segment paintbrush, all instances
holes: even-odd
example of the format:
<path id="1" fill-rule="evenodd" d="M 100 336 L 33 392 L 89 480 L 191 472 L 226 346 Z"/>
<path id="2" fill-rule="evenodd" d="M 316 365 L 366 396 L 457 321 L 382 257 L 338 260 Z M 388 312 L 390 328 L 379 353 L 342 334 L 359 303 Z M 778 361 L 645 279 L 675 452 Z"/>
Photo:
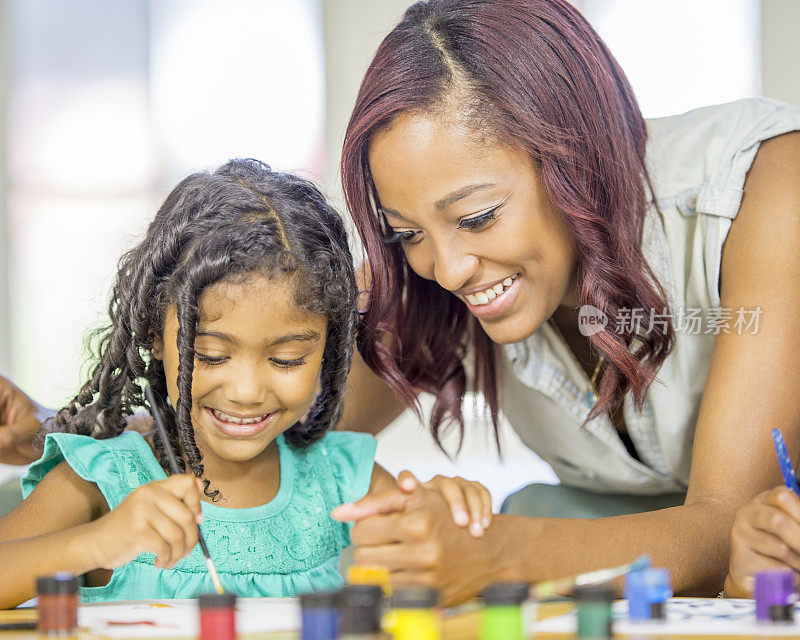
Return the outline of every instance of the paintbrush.
<path id="1" fill-rule="evenodd" d="M 569 577 L 537 583 L 531 586 L 530 593 L 531 598 L 538 600 L 561 595 L 569 595 L 575 587 L 589 584 L 604 583 L 633 571 L 644 569 L 650 566 L 650 560 L 648 556 L 641 556 L 631 563 L 616 567 L 601 569 Z"/>
<path id="2" fill-rule="evenodd" d="M 181 473 L 178 465 L 177 459 L 169 441 L 162 417 L 155 401 L 155 396 L 149 384 L 144 387 L 145 396 L 150 405 L 155 424 L 165 448 L 173 474 L 177 474 Z M 199 541 L 213 585 L 218 594 L 223 594 L 224 591 L 217 571 L 212 559 L 201 529 L 198 523 L 197 528 Z"/>

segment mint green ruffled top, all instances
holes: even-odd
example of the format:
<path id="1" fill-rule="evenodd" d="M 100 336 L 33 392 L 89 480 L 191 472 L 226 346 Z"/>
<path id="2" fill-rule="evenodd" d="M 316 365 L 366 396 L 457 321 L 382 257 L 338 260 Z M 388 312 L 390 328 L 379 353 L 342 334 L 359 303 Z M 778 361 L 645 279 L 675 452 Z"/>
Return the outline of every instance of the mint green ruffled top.
<path id="1" fill-rule="evenodd" d="M 306 448 L 292 448 L 281 435 L 277 438 L 281 475 L 278 493 L 269 503 L 254 508 L 227 508 L 206 502 L 201 503 L 204 520 L 201 527 L 224 587 L 242 597 L 291 596 L 306 592 L 337 589 L 343 582 L 337 568 L 341 552 L 350 543 L 349 525 L 332 520 L 328 514 L 336 505 L 360 499 L 369 490 L 377 441 L 367 434 L 333 431 Z M 48 472 L 64 459 L 80 477 L 98 486 L 112 510 L 132 491 L 150 481 L 163 480 L 166 476 L 145 439 L 138 432 L 130 431 L 114 438 L 97 440 L 87 436 L 59 433 L 47 434 L 42 457 L 31 465 L 22 482 L 23 497 L 27 497 Z M 108 584 L 101 587 L 81 587 L 82 602 L 163 598 L 190 598 L 214 590 L 200 547 L 196 547 L 171 569 L 155 568 L 155 554 L 145 553 L 115 570 Z"/>

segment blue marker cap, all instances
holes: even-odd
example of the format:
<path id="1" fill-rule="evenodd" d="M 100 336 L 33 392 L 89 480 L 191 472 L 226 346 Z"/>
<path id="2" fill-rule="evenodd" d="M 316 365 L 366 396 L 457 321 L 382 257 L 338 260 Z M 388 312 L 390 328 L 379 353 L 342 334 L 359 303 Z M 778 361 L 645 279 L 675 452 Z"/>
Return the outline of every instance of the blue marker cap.
<path id="1" fill-rule="evenodd" d="M 624 596 L 629 602 L 629 620 L 638 621 L 664 617 L 663 605 L 672 595 L 669 570 L 664 568 L 649 568 L 637 571 L 633 571 L 627 574 L 624 592 Z"/>
<path id="2" fill-rule="evenodd" d="M 779 462 L 784 479 L 785 485 L 797 495 L 800 496 L 800 487 L 786 447 L 784 439 L 780 430 L 776 428 L 771 431 L 774 442 Z"/>

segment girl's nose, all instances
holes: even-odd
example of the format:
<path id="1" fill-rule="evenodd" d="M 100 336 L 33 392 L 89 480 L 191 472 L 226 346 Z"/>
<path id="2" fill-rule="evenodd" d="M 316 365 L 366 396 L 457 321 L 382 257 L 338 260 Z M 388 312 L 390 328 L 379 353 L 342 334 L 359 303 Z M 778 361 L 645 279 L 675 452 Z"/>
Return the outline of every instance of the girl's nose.
<path id="1" fill-rule="evenodd" d="M 269 391 L 267 383 L 267 377 L 260 369 L 260 367 L 248 365 L 242 365 L 232 372 L 232 376 L 227 385 L 227 389 L 226 393 L 230 401 L 243 405 L 249 405 L 262 404 L 267 398 Z"/>

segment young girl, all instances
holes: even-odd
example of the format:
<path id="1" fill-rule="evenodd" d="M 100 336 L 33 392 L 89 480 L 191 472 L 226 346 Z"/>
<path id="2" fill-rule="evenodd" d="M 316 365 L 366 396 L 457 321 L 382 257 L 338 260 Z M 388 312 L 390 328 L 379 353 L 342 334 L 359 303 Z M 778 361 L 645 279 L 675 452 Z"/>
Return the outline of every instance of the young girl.
<path id="1" fill-rule="evenodd" d="M 24 503 L 0 521 L 0 563 L 5 573 L 0 608 L 12 607 L 34 596 L 34 578 L 61 570 L 85 575 L 84 601 L 193 596 L 213 588 L 197 540 L 199 522 L 225 588 L 244 596 L 289 595 L 339 586 L 338 559 L 349 540 L 349 526 L 333 521 L 328 514 L 336 505 L 396 487 L 395 480 L 373 462 L 376 443 L 370 435 L 328 431 L 338 418 L 352 354 L 357 317 L 354 273 L 343 223 L 312 184 L 252 160 L 234 160 L 212 174 L 198 173 L 183 180 L 166 199 L 141 244 L 122 257 L 109 309 L 111 321 L 100 342 L 98 362 L 91 377 L 71 403 L 43 426 L 44 452 L 23 480 Z M 158 436 L 125 429 L 131 414 L 145 406 L 142 389 L 148 383 L 155 390 L 171 442 L 185 473 L 171 476 L 163 442 Z M 450 505 L 470 504 L 472 522 L 483 523 L 490 510 L 488 493 L 467 482 L 437 481 Z"/>
<path id="2" fill-rule="evenodd" d="M 792 570 L 800 578 L 800 498 L 789 489 L 783 486 L 763 492 L 737 510 L 731 533 L 731 555 L 728 575 L 725 584 L 725 596 L 753 598 L 754 576 L 756 572 L 778 569 Z"/>

